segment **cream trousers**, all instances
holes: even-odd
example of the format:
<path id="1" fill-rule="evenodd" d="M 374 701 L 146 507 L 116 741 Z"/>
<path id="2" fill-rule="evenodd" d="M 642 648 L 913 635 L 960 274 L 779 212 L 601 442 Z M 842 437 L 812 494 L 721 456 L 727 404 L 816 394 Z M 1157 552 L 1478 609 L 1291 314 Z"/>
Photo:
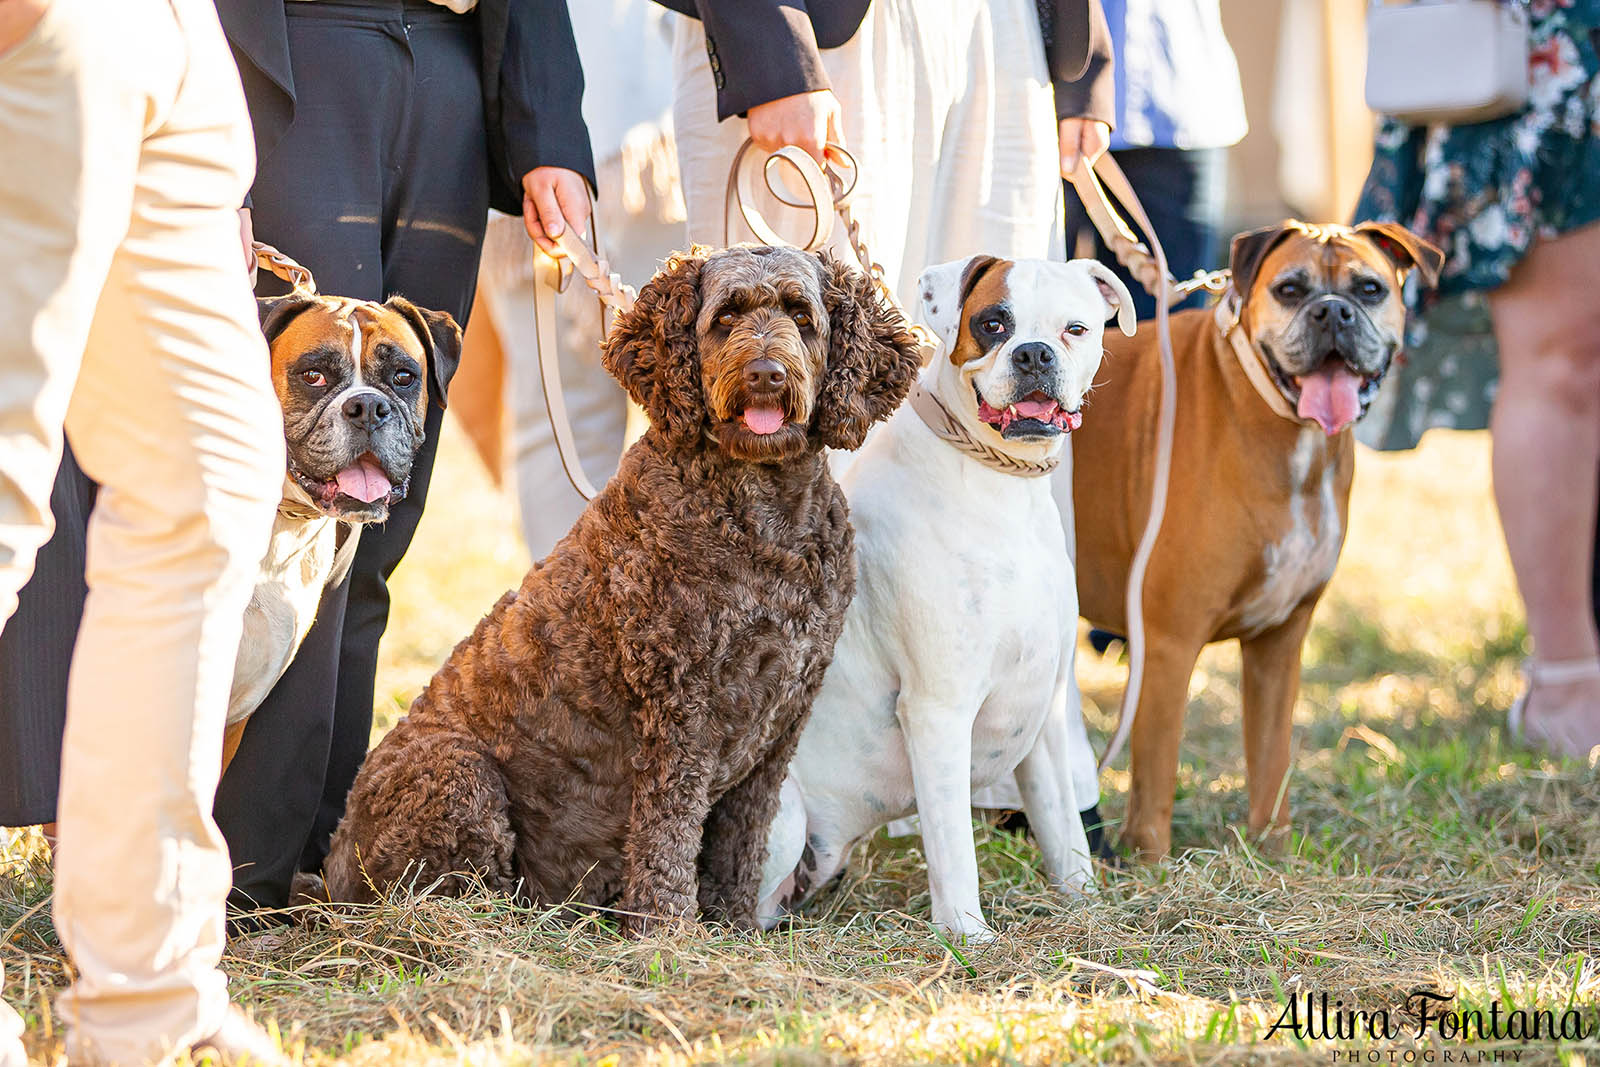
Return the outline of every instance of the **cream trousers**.
<path id="1" fill-rule="evenodd" d="M 253 171 L 253 145 L 242 92 L 212 4 L 205 0 L 55 0 L 31 34 L 0 57 L 0 480 L 0 619 L 7 618 L 51 525 L 47 504 L 66 429 L 85 471 L 102 485 L 88 533 L 88 597 L 71 673 L 58 816 L 60 845 L 53 907 L 56 926 L 79 974 L 60 1004 L 72 1061 L 131 1064 L 159 1061 L 219 1027 L 228 1003 L 220 961 L 231 865 L 210 811 L 219 772 L 223 723 L 242 615 L 266 541 L 284 468 L 282 427 L 240 248 L 236 213 Z"/>
<path id="2" fill-rule="evenodd" d="M 843 46 L 822 52 L 823 63 L 842 110 L 844 136 L 862 171 L 851 205 L 869 247 L 910 314 L 915 315 L 913 284 L 926 266 L 982 252 L 1006 257 L 1061 258 L 1060 181 L 1053 95 L 1034 0 L 874 0 L 857 34 Z M 701 23 L 680 17 L 675 36 L 675 130 L 691 241 L 723 245 L 727 169 L 748 128 L 743 118 L 717 122 L 715 88 Z M 779 233 L 798 242 L 811 232 L 804 215 L 766 195 L 760 208 Z M 731 242 L 754 239 L 741 220 L 727 231 Z M 832 246 L 852 260 L 840 226 L 836 225 Z"/>

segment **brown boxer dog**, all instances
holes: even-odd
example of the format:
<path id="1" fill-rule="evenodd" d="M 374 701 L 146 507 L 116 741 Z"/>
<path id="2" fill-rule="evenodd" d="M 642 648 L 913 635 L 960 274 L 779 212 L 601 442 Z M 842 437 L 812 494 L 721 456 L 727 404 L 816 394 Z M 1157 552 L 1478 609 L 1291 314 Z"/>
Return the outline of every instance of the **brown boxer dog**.
<path id="1" fill-rule="evenodd" d="M 1236 236 L 1231 251 L 1233 289 L 1217 309 L 1180 311 L 1170 319 L 1177 374 L 1176 430 L 1165 515 L 1144 582 L 1146 657 L 1142 690 L 1131 727 L 1131 790 L 1121 839 L 1142 859 L 1166 854 L 1188 685 L 1198 654 L 1208 642 L 1240 641 L 1250 832 L 1278 842 L 1288 827 L 1287 785 L 1293 708 L 1299 687 L 1301 647 L 1314 609 L 1334 570 L 1343 540 L 1355 459 L 1351 426 L 1363 415 L 1402 344 L 1405 315 L 1400 285 L 1412 269 L 1430 286 L 1437 280 L 1443 254 L 1396 224 L 1314 225 L 1291 221 Z M 1077 522 L 1077 570 L 1082 614 L 1100 628 L 1126 634 L 1125 587 L 1151 501 L 1161 378 L 1155 330 L 1129 338 L 1107 336 L 1106 382 L 1093 393 L 1097 412 L 1074 434 L 1073 489 Z"/>
<path id="2" fill-rule="evenodd" d="M 430 401 L 444 406 L 447 387 L 460 359 L 461 331 L 449 314 L 424 310 L 399 296 L 382 303 L 298 293 L 258 302 L 263 332 L 268 342 L 274 387 L 283 410 L 288 462 L 282 499 L 246 617 L 230 698 L 224 749 L 224 767 L 236 750 L 246 721 L 283 674 L 312 624 L 323 590 L 341 579 L 355 553 L 359 524 L 386 520 L 390 507 L 405 496 L 413 464 L 424 440 L 424 420 Z"/>

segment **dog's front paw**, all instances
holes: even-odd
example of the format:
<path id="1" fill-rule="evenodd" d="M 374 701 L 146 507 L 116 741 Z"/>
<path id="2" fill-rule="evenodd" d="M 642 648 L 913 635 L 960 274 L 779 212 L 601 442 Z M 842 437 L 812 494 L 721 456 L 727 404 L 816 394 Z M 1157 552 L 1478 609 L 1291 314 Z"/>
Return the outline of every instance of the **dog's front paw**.
<path id="1" fill-rule="evenodd" d="M 293 878 L 289 895 L 289 907 L 296 907 L 321 904 L 327 904 L 330 900 L 329 892 L 321 875 L 307 872 L 297 872 Z"/>
<path id="2" fill-rule="evenodd" d="M 697 920 L 698 903 L 694 895 L 664 891 L 658 888 L 656 892 L 639 894 L 624 894 L 619 910 L 621 914 L 619 926 L 624 936 L 637 937 L 686 934 L 702 930 Z"/>
<path id="3" fill-rule="evenodd" d="M 996 940 L 998 936 L 995 930 L 984 921 L 981 915 L 962 915 L 955 918 L 937 922 L 938 927 L 945 938 L 955 947 L 984 945 Z"/>
<path id="4" fill-rule="evenodd" d="M 699 937 L 706 933 L 705 927 L 691 917 L 683 915 L 662 915 L 642 913 L 627 913 L 622 916 L 618 927 L 622 935 L 633 939 Z"/>

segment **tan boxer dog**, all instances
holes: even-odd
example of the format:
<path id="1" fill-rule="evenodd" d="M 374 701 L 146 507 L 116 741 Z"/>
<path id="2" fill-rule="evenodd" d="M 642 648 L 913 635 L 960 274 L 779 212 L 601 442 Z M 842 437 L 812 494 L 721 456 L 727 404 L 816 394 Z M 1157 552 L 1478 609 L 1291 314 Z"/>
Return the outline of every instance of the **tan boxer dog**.
<path id="1" fill-rule="evenodd" d="M 223 766 L 233 758 L 247 720 L 287 669 L 311 625 L 324 589 L 340 580 L 353 559 L 360 524 L 385 521 L 390 507 L 405 496 L 413 464 L 425 438 L 424 421 L 430 401 L 442 405 L 460 356 L 461 332 L 449 313 L 426 311 L 399 296 L 380 303 L 298 293 L 258 302 L 263 332 L 268 342 L 274 387 L 283 410 L 288 463 L 283 496 L 245 620 L 230 697 Z"/>
<path id="2" fill-rule="evenodd" d="M 1412 269 L 1430 286 L 1436 281 L 1443 254 L 1396 224 L 1316 226 L 1293 221 L 1239 235 L 1231 244 L 1232 290 L 1218 308 L 1173 314 L 1171 334 L 1177 369 L 1176 430 L 1164 520 L 1148 566 L 1143 596 L 1147 647 L 1142 690 L 1131 726 L 1131 790 L 1121 838 L 1139 857 L 1158 858 L 1167 852 L 1188 683 L 1198 654 L 1206 643 L 1236 638 L 1242 651 L 1243 721 L 1251 834 L 1276 837 L 1288 828 L 1287 782 L 1293 708 L 1299 687 L 1301 647 L 1315 606 L 1334 571 L 1344 535 L 1355 456 L 1351 426 L 1363 415 L 1402 344 L 1405 315 L 1400 285 Z M 1161 375 L 1154 329 L 1130 338 L 1108 336 L 1104 382 L 1094 392 L 1095 413 L 1073 437 L 1078 582 L 1082 614 L 1101 628 L 1126 634 L 1125 587 L 1151 501 Z"/>

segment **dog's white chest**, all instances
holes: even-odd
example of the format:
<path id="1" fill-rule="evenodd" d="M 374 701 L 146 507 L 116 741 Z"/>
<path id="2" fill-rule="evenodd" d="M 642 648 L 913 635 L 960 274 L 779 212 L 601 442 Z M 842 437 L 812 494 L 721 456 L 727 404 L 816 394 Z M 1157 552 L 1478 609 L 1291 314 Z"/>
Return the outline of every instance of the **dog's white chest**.
<path id="1" fill-rule="evenodd" d="M 1342 545 L 1343 529 L 1335 490 L 1336 465 L 1327 454 L 1327 438 L 1318 426 L 1303 427 L 1290 460 L 1289 528 L 1281 538 L 1265 546 L 1262 562 L 1264 577 L 1239 614 L 1245 633 L 1258 634 L 1282 622 L 1307 595 L 1324 585 L 1333 575 Z"/>
<path id="2" fill-rule="evenodd" d="M 323 590 L 335 565 L 338 523 L 329 517 L 307 521 L 278 515 L 246 613 L 230 696 L 227 722 L 231 725 L 251 715 L 285 671 L 314 620 Z"/>

